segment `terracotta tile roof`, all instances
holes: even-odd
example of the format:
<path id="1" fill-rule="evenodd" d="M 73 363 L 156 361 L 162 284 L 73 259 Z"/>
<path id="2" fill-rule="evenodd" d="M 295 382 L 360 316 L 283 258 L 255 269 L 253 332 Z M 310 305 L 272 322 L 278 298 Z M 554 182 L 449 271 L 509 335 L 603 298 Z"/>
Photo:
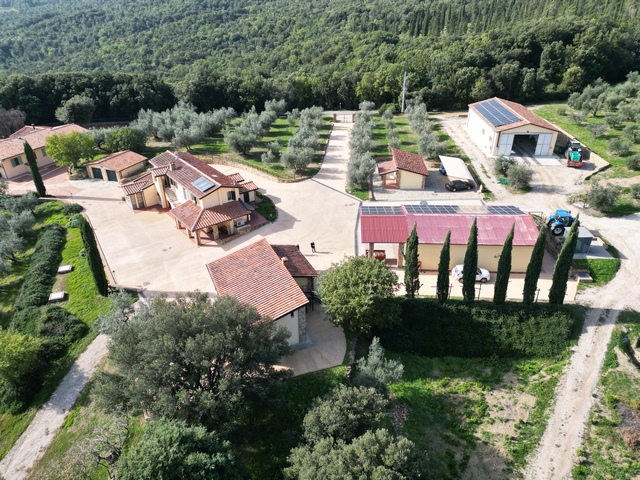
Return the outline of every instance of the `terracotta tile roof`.
<path id="1" fill-rule="evenodd" d="M 24 148 L 23 141 L 27 141 L 34 150 L 39 149 L 44 147 L 46 139 L 50 136 L 56 134 L 68 134 L 74 132 L 86 133 L 88 130 L 76 124 L 67 124 L 52 128 L 38 127 L 34 130 L 21 134 L 21 135 L 0 140 L 0 161 L 20 155 L 24 155 Z"/>
<path id="2" fill-rule="evenodd" d="M 43 126 L 37 126 L 33 125 L 35 126 L 26 126 L 21 128 L 15 132 L 10 135 L 9 134 L 9 138 L 14 138 L 22 136 L 33 132 L 37 130 L 48 130 L 52 128 L 53 127 Z"/>
<path id="3" fill-rule="evenodd" d="M 238 173 L 234 173 L 228 176 L 235 182 L 238 183 L 242 183 L 244 180 L 244 178 Z"/>
<path id="4" fill-rule="evenodd" d="M 317 277 L 318 273 L 302 253 L 296 245 L 270 245 L 281 260 L 284 257 L 288 258 L 284 265 L 293 277 Z"/>
<path id="5" fill-rule="evenodd" d="M 258 189 L 254 182 L 250 181 L 238 185 L 240 186 L 240 193 L 242 193 L 259 190 Z"/>
<path id="6" fill-rule="evenodd" d="M 429 175 L 425 162 L 421 156 L 417 154 L 400 150 L 399 149 L 391 148 L 392 156 L 392 162 L 396 164 L 397 169 L 411 172 L 426 176 Z"/>
<path id="7" fill-rule="evenodd" d="M 159 167 L 151 168 L 149 171 L 153 174 L 154 178 L 160 176 L 166 175 L 169 170 L 170 166 L 161 166 L 163 167 Z"/>
<path id="8" fill-rule="evenodd" d="M 490 100 L 495 100 L 516 115 L 521 120 L 496 127 L 491 124 L 491 122 L 487 121 L 488 126 L 497 132 L 508 130 L 522 126 L 529 125 L 535 125 L 554 131 L 558 131 L 556 127 L 549 122 L 543 119 L 522 105 L 517 103 L 495 97 L 475 103 L 469 105 L 481 118 L 485 117 L 474 107 Z"/>
<path id="9" fill-rule="evenodd" d="M 396 163 L 392 160 L 387 160 L 389 161 L 384 161 L 377 163 L 377 167 L 379 175 L 384 175 L 395 172 L 398 170 Z"/>
<path id="10" fill-rule="evenodd" d="M 191 231 L 199 230 L 205 228 L 248 215 L 252 211 L 243 202 L 237 201 L 228 202 L 222 205 L 203 209 L 191 201 L 188 201 L 181 204 L 169 212 L 169 215 L 181 222 L 185 227 Z"/>
<path id="11" fill-rule="evenodd" d="M 120 171 L 146 161 L 146 157 L 144 156 L 129 150 L 125 150 L 111 154 L 99 160 L 85 164 L 86 165 L 100 165 L 111 170 Z"/>
<path id="12" fill-rule="evenodd" d="M 127 195 L 130 195 L 141 192 L 145 189 L 149 187 L 154 185 L 153 177 L 149 171 L 133 182 L 121 186 Z"/>
<path id="13" fill-rule="evenodd" d="M 198 159 L 198 158 L 186 152 L 173 152 L 167 151 L 149 161 L 155 167 L 169 167 L 165 174 L 193 194 L 196 198 L 200 199 L 213 192 L 222 186 L 231 187 L 237 186 L 237 183 L 230 177 L 223 174 L 214 168 Z M 212 187 L 203 192 L 193 185 L 193 182 L 197 180 L 202 177 L 213 183 Z"/>
<path id="14" fill-rule="evenodd" d="M 266 240 L 263 239 L 206 265 L 218 294 L 234 296 L 240 301 L 253 306 L 259 313 L 275 320 L 307 304 L 308 300 L 298 285 L 283 264 L 280 258 Z"/>

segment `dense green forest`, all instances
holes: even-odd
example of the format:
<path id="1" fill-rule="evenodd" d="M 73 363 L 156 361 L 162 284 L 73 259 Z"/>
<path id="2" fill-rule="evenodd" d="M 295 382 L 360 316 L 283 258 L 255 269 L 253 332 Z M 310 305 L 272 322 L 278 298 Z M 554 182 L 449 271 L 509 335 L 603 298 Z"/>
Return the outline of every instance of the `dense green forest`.
<path id="1" fill-rule="evenodd" d="M 22 107 L 31 121 L 53 121 L 48 109 L 25 105 L 19 96 L 40 98 L 41 90 L 54 77 L 35 77 L 54 72 L 108 72 L 112 74 L 151 74 L 174 87 L 176 97 L 193 103 L 201 111 L 229 105 L 241 111 L 271 98 L 286 98 L 291 106 L 355 107 L 363 98 L 381 104 L 397 101 L 404 70 L 410 72 L 410 91 L 432 108 L 458 107 L 493 94 L 522 101 L 568 96 L 601 76 L 609 82 L 621 81 L 629 71 L 640 68 L 640 13 L 634 0 L 445 0 L 396 2 L 391 0 L 190 0 L 0 0 L 0 104 L 6 108 Z M 122 108 L 98 108 L 96 116 L 130 116 Z M 47 98 L 47 103 L 60 102 L 78 93 L 79 87 L 72 94 Z M 87 94 L 94 97 L 104 92 L 92 85 Z M 84 82 L 95 83 L 91 73 Z"/>

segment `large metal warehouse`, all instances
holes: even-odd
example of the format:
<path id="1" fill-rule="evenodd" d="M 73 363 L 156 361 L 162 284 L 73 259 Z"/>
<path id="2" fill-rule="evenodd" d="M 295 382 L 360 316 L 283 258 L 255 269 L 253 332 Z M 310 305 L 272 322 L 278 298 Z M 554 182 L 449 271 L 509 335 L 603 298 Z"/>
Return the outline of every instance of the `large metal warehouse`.
<path id="1" fill-rule="evenodd" d="M 467 131 L 472 139 L 486 156 L 534 156 L 538 157 L 552 156 L 557 139 L 558 131 L 552 124 L 536 115 L 525 107 L 517 103 L 495 97 L 486 100 L 470 104 L 467 123 Z"/>

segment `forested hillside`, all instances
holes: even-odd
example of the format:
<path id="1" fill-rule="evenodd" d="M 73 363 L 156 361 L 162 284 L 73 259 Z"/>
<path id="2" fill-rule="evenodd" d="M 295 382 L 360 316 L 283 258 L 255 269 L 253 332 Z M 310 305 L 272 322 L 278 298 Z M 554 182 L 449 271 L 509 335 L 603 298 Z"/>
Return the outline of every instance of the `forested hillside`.
<path id="1" fill-rule="evenodd" d="M 614 83 L 639 66 L 640 16 L 635 0 L 438 0 L 430 1 L 360 0 L 137 0 L 0 0 L 0 70 L 5 74 L 33 75 L 54 72 L 152 73 L 176 86 L 178 97 L 192 102 L 201 110 L 229 105 L 241 109 L 274 97 L 286 97 L 292 106 L 323 105 L 327 107 L 353 107 L 364 98 L 380 104 L 397 100 L 404 70 L 410 71 L 410 89 L 431 107 L 457 107 L 492 94 L 525 101 L 578 91 L 599 76 Z M 2 91 L 19 80 L 0 77 L 0 102 L 6 109 L 18 105 Z M 30 82 L 20 79 L 24 92 Z"/>

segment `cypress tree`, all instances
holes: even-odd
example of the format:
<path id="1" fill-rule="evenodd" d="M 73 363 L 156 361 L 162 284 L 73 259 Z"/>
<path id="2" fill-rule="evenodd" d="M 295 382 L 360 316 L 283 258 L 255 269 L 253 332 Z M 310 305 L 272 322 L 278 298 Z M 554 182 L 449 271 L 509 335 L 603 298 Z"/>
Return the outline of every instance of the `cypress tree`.
<path id="1" fill-rule="evenodd" d="M 29 167 L 38 196 L 43 197 L 46 195 L 46 189 L 44 184 L 38 167 L 37 162 L 36 156 L 32 148 L 28 142 L 24 141 L 24 151 L 26 159 L 28 163 Z"/>
<path id="2" fill-rule="evenodd" d="M 533 249 L 529 264 L 528 265 L 525 276 L 523 292 L 523 303 L 527 304 L 531 304 L 534 302 L 536 290 L 542 267 L 545 250 L 546 232 L 545 226 L 544 225 L 540 227 L 539 234 Z"/>
<path id="3" fill-rule="evenodd" d="M 404 274 L 404 280 L 407 298 L 413 299 L 419 291 L 421 285 L 419 279 L 418 252 L 418 237 L 415 223 L 413 228 L 406 242 Z"/>
<path id="4" fill-rule="evenodd" d="M 437 298 L 442 304 L 447 302 L 449 294 L 449 274 L 450 252 L 450 237 L 451 231 L 449 230 L 446 235 L 444 243 L 441 251 L 438 269 L 437 286 Z"/>
<path id="5" fill-rule="evenodd" d="M 108 293 L 108 282 L 100 254 L 95 237 L 93 229 L 87 220 L 82 215 L 80 218 L 80 230 L 88 262 L 99 294 L 106 297 Z"/>
<path id="6" fill-rule="evenodd" d="M 464 300 L 468 303 L 472 303 L 475 298 L 475 289 L 476 275 L 478 264 L 478 253 L 477 246 L 478 242 L 477 235 L 477 218 L 474 218 L 470 231 L 464 259 L 463 270 L 463 283 L 462 288 Z"/>
<path id="7" fill-rule="evenodd" d="M 578 239 L 578 217 L 577 217 L 573 224 L 558 256 L 554 269 L 552 283 L 549 293 L 549 304 L 559 305 L 563 304 L 567 286 L 567 283 Z"/>
<path id="8" fill-rule="evenodd" d="M 511 229 L 505 240 L 499 260 L 494 291 L 493 303 L 497 305 L 501 305 L 505 303 L 512 262 L 512 248 L 514 233 L 514 225 L 512 225 Z"/>

